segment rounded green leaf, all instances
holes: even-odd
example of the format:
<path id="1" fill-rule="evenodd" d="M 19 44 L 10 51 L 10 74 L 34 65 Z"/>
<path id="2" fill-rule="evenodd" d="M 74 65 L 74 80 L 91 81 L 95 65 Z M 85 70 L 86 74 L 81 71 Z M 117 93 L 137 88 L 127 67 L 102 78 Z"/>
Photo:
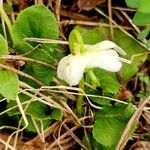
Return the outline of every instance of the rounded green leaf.
<path id="1" fill-rule="evenodd" d="M 18 16 L 16 21 L 14 25 L 13 26 L 12 33 L 13 31 L 13 37 L 15 41 L 16 42 L 20 42 L 20 40 L 22 40 L 27 37 L 47 38 L 56 39 L 58 38 L 59 32 L 58 25 L 56 20 L 54 16 L 50 10 L 46 7 L 43 5 L 36 5 L 23 10 Z"/>
<path id="2" fill-rule="evenodd" d="M 36 5 L 27 8 L 22 11 L 21 12 L 18 16 L 12 28 L 12 32 L 14 41 L 14 51 L 18 54 L 27 54 L 26 56 L 36 60 L 39 60 L 49 64 L 51 63 L 55 64 L 57 59 L 60 58 L 60 54 L 61 52 L 57 50 L 59 49 L 60 50 L 56 44 L 41 44 L 34 42 L 32 42 L 24 40 L 24 38 L 41 38 L 54 39 L 58 39 L 59 33 L 59 29 L 58 24 L 53 13 L 46 7 L 43 5 Z M 48 85 L 52 81 L 54 73 L 54 71 L 50 68 L 31 62 L 27 62 L 24 67 L 23 72 L 27 72 L 26 73 L 31 75 L 35 78 L 41 81 L 43 84 Z M 24 77 L 20 78 L 32 86 L 36 85 L 30 80 L 26 78 L 26 80 Z"/>
<path id="3" fill-rule="evenodd" d="M 131 116 L 134 111 L 134 108 L 132 104 L 127 105 L 129 106 L 118 105 L 111 107 L 106 107 L 101 110 L 97 111 L 96 112 L 95 123 L 93 129 L 93 136 L 96 140 L 96 141 L 105 146 L 111 147 L 116 145 L 118 142 L 123 131 L 126 126 L 127 123 Z"/>
<path id="4" fill-rule="evenodd" d="M 5 70 L 0 69 L 0 94 L 2 95 L 8 99 L 10 99 L 15 100 L 18 94 L 19 88 L 19 80 L 17 74 L 11 71 Z"/>

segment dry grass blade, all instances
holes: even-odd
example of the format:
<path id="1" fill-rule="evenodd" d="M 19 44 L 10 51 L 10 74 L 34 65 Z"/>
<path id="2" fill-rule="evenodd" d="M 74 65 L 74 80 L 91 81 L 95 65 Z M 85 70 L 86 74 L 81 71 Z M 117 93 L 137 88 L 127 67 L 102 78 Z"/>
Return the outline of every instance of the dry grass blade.
<path id="1" fill-rule="evenodd" d="M 110 21 L 115 25 L 117 25 L 115 26 L 119 29 L 124 33 L 131 38 L 136 42 L 138 43 L 143 47 L 147 49 L 148 48 L 144 45 L 146 44 L 141 43 L 141 42 L 134 38 L 135 37 L 130 34 L 120 26 L 113 20 Z M 106 18 L 109 19 L 109 17 L 107 15 L 97 8 L 95 8 L 96 11 Z"/>
<path id="2" fill-rule="evenodd" d="M 127 125 L 126 126 L 125 130 L 124 130 L 119 142 L 116 148 L 116 150 L 122 150 L 126 144 L 128 140 L 128 135 L 130 131 L 130 130 L 132 127 L 133 123 L 138 121 L 139 117 L 140 117 L 144 107 L 145 107 L 145 106 L 150 100 L 150 96 L 146 99 L 141 101 L 135 112 L 134 112 Z"/>
<path id="3" fill-rule="evenodd" d="M 24 38 L 24 40 L 33 41 L 33 42 L 42 43 L 56 44 L 68 45 L 69 44 L 68 41 L 56 40 L 51 39 L 39 38 L 34 38 L 30 37 L 32 38 Z"/>
<path id="4" fill-rule="evenodd" d="M 77 25 L 92 26 L 97 26 L 106 27 L 110 27 L 110 25 L 106 23 L 98 22 L 87 21 L 73 20 L 64 20 L 60 22 L 60 24 L 64 24 L 64 25 L 68 24 L 73 25 Z M 135 30 L 133 28 L 125 26 L 119 26 L 122 28 L 126 30 Z M 114 25 L 111 26 L 114 28 L 119 28 Z"/>
<path id="5" fill-rule="evenodd" d="M 41 61 L 30 58 L 25 57 L 20 55 L 2 55 L 1 54 L 0 59 L 6 59 L 17 60 L 21 60 L 25 61 L 34 62 L 38 64 L 40 64 L 53 69 L 57 69 L 55 67 L 51 65 Z"/>

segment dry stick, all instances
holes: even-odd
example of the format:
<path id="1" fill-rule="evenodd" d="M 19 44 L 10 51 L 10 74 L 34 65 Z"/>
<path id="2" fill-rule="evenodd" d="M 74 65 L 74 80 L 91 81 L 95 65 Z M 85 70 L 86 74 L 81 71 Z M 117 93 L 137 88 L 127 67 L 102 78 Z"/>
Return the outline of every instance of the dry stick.
<path id="1" fill-rule="evenodd" d="M 59 25 L 60 19 L 60 10 L 61 4 L 61 0 L 56 0 L 55 3 L 56 17 Z"/>
<path id="2" fill-rule="evenodd" d="M 61 106 L 61 105 L 57 103 L 53 100 L 47 96 L 46 96 L 41 93 L 40 94 L 40 89 L 37 90 L 25 83 L 21 82 L 21 86 L 24 87 L 31 89 L 29 90 L 35 92 L 36 90 L 36 94 L 42 97 L 45 101 L 43 102 L 43 100 L 39 100 L 41 99 L 37 100 L 41 102 L 48 105 L 49 106 L 59 109 L 62 111 L 67 112 L 67 110 Z M 31 93 L 21 92 L 31 97 L 35 96 L 34 97 L 36 96 L 31 94 L 29 94 Z M 38 94 L 37 92 L 38 90 Z"/>
<path id="3" fill-rule="evenodd" d="M 51 90 L 54 89 L 64 89 L 71 90 L 79 92 L 79 91 L 83 93 L 68 92 L 68 91 L 66 92 L 76 95 L 85 95 L 85 96 L 88 100 L 88 97 L 93 97 L 102 98 L 114 101 L 119 102 L 124 104 L 128 104 L 128 103 L 114 98 L 103 96 L 97 95 L 87 94 L 82 90 L 78 88 L 74 87 L 62 86 L 51 86 L 53 87 L 47 86 L 43 86 L 42 89 L 45 89 L 43 88 L 47 89 L 47 88 Z M 65 91 L 61 91 L 55 90 L 54 91 L 59 93 L 60 91 L 60 93 Z"/>
<path id="4" fill-rule="evenodd" d="M 97 26 L 106 27 L 110 27 L 110 25 L 106 23 L 97 22 L 87 21 L 72 20 L 64 20 L 59 23 L 61 24 L 73 24 L 74 25 L 75 24 L 89 26 Z M 133 28 L 125 26 L 119 26 L 125 29 L 126 30 L 133 30 Z M 114 25 L 111 26 L 114 28 L 119 28 Z"/>
<path id="5" fill-rule="evenodd" d="M 58 124 L 59 126 L 59 122 L 56 122 L 52 124 L 49 128 L 44 131 L 44 136 L 45 138 L 49 136 L 49 135 L 53 133 L 54 129 L 57 128 Z M 39 140 L 40 142 L 40 138 L 38 134 L 36 137 L 29 141 L 24 144 L 31 145 L 33 145 L 31 144 L 36 142 L 37 144 Z"/>
<path id="6" fill-rule="evenodd" d="M 143 47 L 147 49 L 145 45 L 145 44 L 142 43 L 137 40 L 130 34 L 122 28 L 120 27 L 122 26 L 120 26 L 113 20 L 110 21 L 115 25 L 117 26 L 115 27 L 117 27 L 124 33 L 138 43 Z M 95 8 L 95 10 L 106 18 L 109 19 L 109 17 L 97 8 Z"/>
<path id="7" fill-rule="evenodd" d="M 20 112 L 22 116 L 21 120 L 19 122 L 19 127 L 21 126 L 22 118 L 24 120 L 25 126 L 24 127 L 20 129 L 21 128 L 17 128 L 19 129 L 17 130 L 11 134 L 7 140 L 7 144 L 10 143 L 11 139 L 12 138 L 14 134 L 18 135 L 18 133 L 22 131 L 27 127 L 29 123 L 26 117 L 24 110 L 20 101 L 19 97 L 17 95 L 16 102 L 17 104 Z M 8 147 L 6 144 L 5 150 L 9 149 L 8 148 Z M 15 141 L 17 142 L 16 139 Z"/>
<path id="8" fill-rule="evenodd" d="M 69 92 L 65 89 L 59 89 L 60 91 L 64 91 L 64 93 L 63 94 L 68 98 L 71 100 L 76 101 L 76 97 L 73 95 L 69 93 L 66 92 Z M 53 80 L 58 86 L 62 84 L 58 81 L 60 80 L 57 80 L 55 77 Z"/>
<path id="9" fill-rule="evenodd" d="M 9 66 L 2 64 L 0 64 L 0 68 L 4 68 L 4 69 L 12 71 L 20 75 L 30 79 L 38 84 L 38 85 L 43 86 L 45 85 L 40 81 L 29 75 L 23 72 Z M 48 92 L 53 96 L 53 97 L 59 100 L 60 99 L 56 94 Z M 53 101 L 53 103 L 57 104 L 57 105 L 59 104 Z M 43 94 L 43 96 L 44 96 L 44 95 Z M 46 97 L 46 96 L 45 95 L 45 97 Z"/>
<path id="10" fill-rule="evenodd" d="M 80 146 L 86 150 L 88 150 L 82 143 L 80 139 L 74 134 L 66 124 L 63 125 L 63 127 L 67 130 L 65 131 L 69 131 L 71 136 Z"/>
<path id="11" fill-rule="evenodd" d="M 26 124 L 27 122 L 25 124 L 25 125 L 21 130 L 20 127 L 21 129 L 22 120 L 24 119 L 23 116 L 23 114 L 19 121 L 18 126 L 18 130 L 14 132 L 10 135 L 11 137 L 12 138 L 15 133 L 14 143 L 13 146 L 16 147 L 17 145 L 18 137 L 20 132 L 24 130 L 27 126 L 29 124 Z M 25 113 L 32 100 L 32 98 L 29 102 L 28 104 L 27 102 L 27 104 L 23 110 L 24 112 L 24 116 L 25 114 Z M 17 103 L 17 106 L 20 107 L 19 105 L 23 106 L 22 105 L 21 101 L 20 103 L 21 104 Z M 25 119 L 28 121 L 27 118 Z M 19 100 L 19 99 L 18 98 L 18 100 Z M 22 115 L 22 112 L 21 113 Z M 25 115 L 25 117 L 26 117 L 26 116 Z M 24 122 L 25 122 L 25 121 L 24 120 Z M 9 140 L 9 142 L 10 142 L 10 141 Z"/>
<path id="12" fill-rule="evenodd" d="M 65 125 L 65 122 L 69 121 L 66 119 L 64 119 L 62 123 L 60 125 L 58 129 L 58 140 L 61 134 L 61 130 L 64 123 Z M 61 150 L 61 148 L 62 148 L 59 140 L 58 143 L 57 143 Z M 54 135 L 56 133 L 53 133 L 53 137 L 55 138 L 56 141 L 56 139 Z"/>
<path id="13" fill-rule="evenodd" d="M 65 108 L 61 109 L 62 111 L 67 112 L 73 116 L 74 118 L 78 123 L 79 124 L 81 124 L 77 117 L 67 104 L 62 100 L 63 99 L 59 97 L 59 99 L 58 99 L 62 104 Z M 44 98 L 48 103 L 50 99 L 51 101 L 51 103 L 57 106 L 56 108 L 60 109 L 60 106 L 63 107 L 60 105 L 59 107 L 59 104 L 54 101 L 53 101 L 46 96 L 41 93 L 40 94 L 41 89 L 38 89 L 38 95 L 39 95 Z M 29 87 L 30 89 L 34 89 L 32 87 L 24 83 L 23 84 L 23 85 Z M 51 91 L 48 90 L 49 94 Z"/>
<path id="14" fill-rule="evenodd" d="M 129 22 L 136 31 L 138 33 L 140 33 L 140 31 L 136 25 L 132 23 L 132 19 L 125 13 L 127 12 L 122 11 L 121 12 L 124 16 Z"/>
<path id="15" fill-rule="evenodd" d="M 47 43 L 52 44 L 58 44 L 67 45 L 70 43 L 68 41 L 56 40 L 51 39 L 39 38 L 34 38 L 30 37 L 32 38 L 24 38 L 24 40 L 33 41 L 34 42 L 45 43 L 49 44 Z"/>
<path id="16" fill-rule="evenodd" d="M 23 72 L 9 66 L 2 64 L 0 64 L 0 68 L 4 68 L 4 69 L 12 71 L 20 75 L 28 78 L 36 82 L 38 85 L 43 86 L 44 84 L 40 81 L 29 75 Z M 51 95 L 59 100 L 59 98 L 57 97 L 58 96 L 53 93 L 50 93 Z M 52 103 L 56 105 L 56 106 L 59 104 L 53 101 Z M 49 103 L 49 99 L 45 98 L 46 101 L 47 99 Z M 40 93 L 42 96 L 47 97 L 45 96 L 44 95 Z"/>
<path id="17" fill-rule="evenodd" d="M 115 150 L 122 150 L 126 144 L 128 140 L 128 135 L 130 131 L 130 129 L 131 129 L 134 122 L 138 121 L 142 113 L 144 106 L 149 102 L 150 98 L 150 96 L 146 99 L 141 101 L 138 107 L 135 112 L 134 112 L 127 125 L 126 126 L 126 127 L 123 133 L 117 146 Z"/>
<path id="18" fill-rule="evenodd" d="M 55 67 L 51 65 L 41 61 L 30 58 L 25 57 L 20 55 L 2 55 L 1 54 L 0 59 L 5 59 L 18 60 L 28 61 L 37 63 L 45 66 L 53 69 L 57 69 Z"/>
<path id="19" fill-rule="evenodd" d="M 114 9 L 124 11 L 128 11 L 135 12 L 137 10 L 129 8 L 117 7 L 111 7 Z"/>
<path id="20" fill-rule="evenodd" d="M 108 7 L 109 21 L 110 29 L 112 41 L 114 41 L 114 33 L 111 20 L 112 20 L 112 7 L 111 9 L 112 6 L 111 5 L 112 1 L 110 0 L 108 0 Z"/>
<path id="21" fill-rule="evenodd" d="M 125 13 L 127 12 L 122 11 L 121 12 L 126 18 L 136 31 L 138 33 L 140 33 L 140 31 L 138 27 L 134 24 L 132 23 L 132 19 Z M 142 40 L 145 45 L 147 42 L 147 40 L 145 39 L 143 40 Z"/>
<path id="22" fill-rule="evenodd" d="M 0 68 L 4 68 L 4 69 L 12 71 L 20 75 L 30 79 L 37 83 L 38 85 L 43 86 L 44 84 L 40 81 L 29 75 L 23 72 L 9 66 L 2 64 L 0 64 Z"/>
<path id="23" fill-rule="evenodd" d="M 0 143 L 4 144 L 6 146 L 10 149 L 13 150 L 17 150 L 15 148 L 10 145 L 0 138 Z"/>
<path id="24" fill-rule="evenodd" d="M 72 132 L 79 128 L 81 126 L 75 126 L 73 127 L 68 131 L 64 133 L 64 134 L 59 137 L 59 139 L 56 139 L 51 145 L 47 147 L 47 150 L 51 150 L 53 146 L 54 147 L 57 143 L 57 142 L 61 140 L 62 139 L 63 139 L 69 135 L 70 135 L 70 131 L 72 131 Z"/>

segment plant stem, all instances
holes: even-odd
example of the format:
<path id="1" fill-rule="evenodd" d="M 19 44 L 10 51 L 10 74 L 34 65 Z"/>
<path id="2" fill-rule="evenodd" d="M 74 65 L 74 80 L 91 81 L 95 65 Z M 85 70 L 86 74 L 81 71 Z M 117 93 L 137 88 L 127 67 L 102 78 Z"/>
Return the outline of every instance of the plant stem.
<path id="1" fill-rule="evenodd" d="M 83 97 L 85 96 L 79 94 L 83 94 L 82 90 L 81 92 L 80 90 L 79 93 L 76 104 L 76 112 L 78 117 L 81 117 L 83 113 L 83 109 L 82 107 L 83 101 Z M 79 88 L 83 90 L 84 90 L 84 78 L 83 76 L 79 84 Z"/>
<path id="2" fill-rule="evenodd" d="M 99 80 L 94 73 L 93 70 L 88 70 L 87 72 L 92 82 L 93 87 L 95 88 L 100 85 L 99 82 Z"/>
<path id="3" fill-rule="evenodd" d="M 2 5 L 0 5 L 0 12 L 1 16 L 4 20 L 6 24 L 11 38 L 12 42 L 13 42 L 12 33 L 12 25 L 9 18 L 4 10 Z"/>

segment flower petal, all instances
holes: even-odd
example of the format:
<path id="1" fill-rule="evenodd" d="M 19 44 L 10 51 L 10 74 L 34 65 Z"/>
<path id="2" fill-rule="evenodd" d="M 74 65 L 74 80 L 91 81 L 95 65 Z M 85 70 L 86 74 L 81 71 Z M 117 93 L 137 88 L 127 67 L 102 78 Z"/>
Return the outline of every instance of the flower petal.
<path id="1" fill-rule="evenodd" d="M 126 54 L 120 47 L 113 42 L 108 40 L 104 40 L 104 41 L 98 43 L 94 45 L 84 45 L 85 49 L 89 52 L 93 52 L 96 51 L 94 52 L 98 51 L 96 52 L 103 50 L 107 50 L 112 49 L 119 53 L 120 54 L 125 56 Z"/>
<path id="2" fill-rule="evenodd" d="M 63 58 L 62 58 L 58 65 L 57 72 L 58 77 L 63 80 L 64 80 L 71 86 L 78 85 L 82 77 L 85 70 L 86 64 L 85 58 L 84 60 L 83 57 L 79 55 L 73 55 L 71 54 L 67 56 Z"/>
<path id="3" fill-rule="evenodd" d="M 97 67 L 108 71 L 115 72 L 119 71 L 121 68 L 122 64 L 119 60 L 119 57 L 117 52 L 113 50 L 102 50 L 104 51 L 89 53 L 85 54 L 85 56 L 88 61 L 87 66 L 85 67 L 90 68 L 92 68 Z"/>

